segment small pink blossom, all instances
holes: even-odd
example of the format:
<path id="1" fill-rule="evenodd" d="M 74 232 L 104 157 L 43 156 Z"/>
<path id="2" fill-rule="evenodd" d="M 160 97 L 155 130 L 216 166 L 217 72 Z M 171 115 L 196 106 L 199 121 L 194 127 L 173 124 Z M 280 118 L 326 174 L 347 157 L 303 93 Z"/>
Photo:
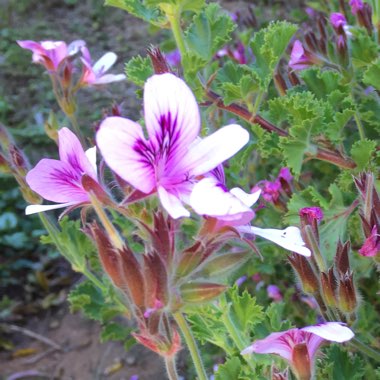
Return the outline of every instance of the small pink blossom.
<path id="1" fill-rule="evenodd" d="M 247 277 L 248 276 L 244 275 L 240 277 L 235 281 L 236 286 L 240 287 L 245 281 L 246 283 Z"/>
<path id="2" fill-rule="evenodd" d="M 34 63 L 39 63 L 43 65 L 48 71 L 53 72 L 57 71 L 62 63 L 69 57 L 75 55 L 81 48 L 85 46 L 85 42 L 81 40 L 77 40 L 73 42 L 67 46 L 65 42 L 61 41 L 44 41 L 38 42 L 27 40 L 20 40 L 16 42 L 20 45 L 19 46 L 25 49 L 31 50 L 33 54 L 32 59 Z"/>
<path id="3" fill-rule="evenodd" d="M 305 327 L 300 329 L 296 328 L 281 332 L 276 332 L 263 339 L 254 341 L 252 344 L 241 352 L 242 355 L 253 353 L 262 354 L 276 354 L 287 360 L 295 373 L 302 379 L 308 379 L 312 377 L 316 355 L 321 345 L 326 340 L 341 343 L 349 340 L 353 338 L 354 334 L 350 329 L 340 322 L 327 322 L 322 324 Z"/>
<path id="4" fill-rule="evenodd" d="M 267 288 L 267 293 L 268 297 L 272 299 L 276 302 L 280 302 L 283 300 L 283 296 L 278 286 L 274 285 L 268 285 Z"/>
<path id="5" fill-rule="evenodd" d="M 360 10 L 362 10 L 364 5 L 362 0 L 350 0 L 349 5 L 351 6 L 351 10 L 352 14 L 356 15 Z"/>
<path id="6" fill-rule="evenodd" d="M 305 217 L 310 225 L 311 223 L 315 220 L 319 223 L 323 218 L 323 212 L 321 208 L 317 207 L 306 207 L 301 209 L 300 208 L 299 214 L 301 217 Z"/>
<path id="7" fill-rule="evenodd" d="M 87 174 L 97 181 L 96 155 L 96 148 L 90 148 L 85 153 L 77 137 L 67 128 L 63 128 L 58 131 L 59 149 L 59 160 L 44 158 L 31 170 L 26 174 L 26 181 L 32 190 L 47 200 L 59 203 L 55 205 L 31 205 L 26 207 L 26 215 L 30 214 L 74 205 L 90 201 L 89 197 L 82 185 L 81 181 L 83 174 Z"/>
<path id="8" fill-rule="evenodd" d="M 293 45 L 289 62 L 289 67 L 295 70 L 303 70 L 315 64 L 321 63 L 321 60 L 314 54 L 305 49 L 300 41 L 296 40 Z"/>
<path id="9" fill-rule="evenodd" d="M 83 63 L 83 71 L 82 76 L 80 80 L 80 85 L 100 85 L 123 80 L 125 79 L 125 74 L 120 74 L 115 75 L 113 74 L 105 74 L 114 64 L 116 62 L 117 56 L 114 52 L 109 52 L 103 55 L 98 61 L 93 64 L 89 50 L 85 46 L 81 48 L 82 54 L 81 59 Z"/>
<path id="10" fill-rule="evenodd" d="M 337 29 L 346 25 L 347 25 L 347 21 L 344 15 L 340 13 L 336 12 L 337 13 L 332 13 L 330 16 L 330 21 L 332 25 L 335 29 Z"/>
<path id="11" fill-rule="evenodd" d="M 281 185 L 282 184 L 278 181 L 272 182 L 271 181 L 263 180 L 264 181 L 260 181 L 252 188 L 251 192 L 253 193 L 259 191 L 257 190 L 261 190 L 261 194 L 263 198 L 266 202 L 273 203 L 275 203 L 278 199 L 280 195 Z"/>
<path id="12" fill-rule="evenodd" d="M 359 250 L 359 253 L 363 256 L 367 257 L 371 257 L 375 256 L 380 253 L 380 235 L 378 232 L 377 227 L 375 224 L 372 229 L 371 233 L 365 241 L 363 245 Z"/>
<path id="13" fill-rule="evenodd" d="M 174 50 L 169 52 L 165 54 L 165 57 L 170 66 L 175 67 L 176 67 L 180 66 L 181 62 L 181 58 L 180 51 L 177 49 Z"/>
<path id="14" fill-rule="evenodd" d="M 162 205 L 174 219 L 190 215 L 189 211 L 184 207 L 183 203 L 190 203 L 190 196 L 194 187 L 202 177 L 239 151 L 249 140 L 249 133 L 238 125 L 229 125 L 220 129 L 211 135 L 203 139 L 198 138 L 201 123 L 198 106 L 194 96 L 188 86 L 182 80 L 170 73 L 151 76 L 147 81 L 144 90 L 144 111 L 146 128 L 149 138 L 145 138 L 142 127 L 133 121 L 119 117 L 108 117 L 100 125 L 96 140 L 106 162 L 114 172 L 137 189 L 146 194 L 157 192 Z M 205 177 L 202 181 L 209 179 Z"/>

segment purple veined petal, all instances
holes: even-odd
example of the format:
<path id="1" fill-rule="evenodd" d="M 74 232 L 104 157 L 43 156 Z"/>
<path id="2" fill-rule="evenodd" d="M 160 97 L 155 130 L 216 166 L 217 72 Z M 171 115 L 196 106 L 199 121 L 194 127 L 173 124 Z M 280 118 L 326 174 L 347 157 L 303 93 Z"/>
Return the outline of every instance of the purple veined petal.
<path id="1" fill-rule="evenodd" d="M 261 190 L 259 190 L 253 193 L 247 193 L 241 189 L 239 188 L 234 188 L 229 191 L 233 194 L 233 195 L 239 199 L 242 203 L 248 207 L 250 207 L 257 202 L 261 194 Z"/>
<path id="2" fill-rule="evenodd" d="M 310 250 L 306 247 L 301 235 L 300 231 L 298 227 L 290 226 L 283 230 L 273 229 L 262 229 L 257 227 L 251 226 L 242 226 L 237 229 L 243 233 L 253 234 L 264 238 L 271 241 L 284 248 L 290 251 L 295 252 L 302 255 L 307 257 L 311 256 Z"/>
<path id="3" fill-rule="evenodd" d="M 321 324 L 312 326 L 308 326 L 301 329 L 303 331 L 311 333 L 316 335 L 326 340 L 341 343 L 349 340 L 353 338 L 354 334 L 352 330 L 340 322 L 328 322 Z"/>
<path id="4" fill-rule="evenodd" d="M 95 145 L 94 147 L 90 148 L 85 151 L 85 154 L 93 169 L 95 173 L 95 178 L 97 178 L 97 162 L 96 164 L 97 158 L 97 149 Z"/>
<path id="5" fill-rule="evenodd" d="M 249 133 L 239 125 L 232 124 L 222 128 L 211 135 L 192 145 L 189 149 L 181 164 L 180 164 L 182 172 L 189 172 L 190 175 L 195 176 L 204 174 L 214 169 L 220 164 L 230 158 L 242 148 L 249 140 Z"/>
<path id="6" fill-rule="evenodd" d="M 83 63 L 87 66 L 91 68 L 92 61 L 90 53 L 87 47 L 86 46 L 82 46 L 84 47 L 81 47 L 81 51 L 82 55 L 81 59 Z"/>
<path id="7" fill-rule="evenodd" d="M 86 173 L 96 180 L 97 180 L 96 172 L 94 169 L 93 163 L 90 162 L 84 151 L 80 142 L 74 133 L 67 128 L 63 128 L 58 131 L 59 148 L 59 152 L 60 160 L 65 163 L 69 164 L 72 168 L 80 174 Z M 96 162 L 96 156 L 95 159 Z"/>
<path id="8" fill-rule="evenodd" d="M 34 168 L 27 173 L 26 180 L 31 189 L 45 199 L 48 200 L 59 203 L 73 202 L 78 203 L 88 201 L 88 196 L 86 192 L 82 187 L 81 182 L 81 174 L 75 171 L 68 163 L 51 159 L 42 159 Z"/>
<path id="9" fill-rule="evenodd" d="M 41 45 L 45 50 L 46 51 L 46 55 L 50 58 L 53 64 L 55 69 L 57 69 L 60 63 L 68 56 L 68 52 L 66 43 L 62 41 L 41 41 Z"/>
<path id="10" fill-rule="evenodd" d="M 86 43 L 84 40 L 75 40 L 71 42 L 67 47 L 68 56 L 71 56 L 76 54 L 80 51 L 85 47 Z"/>
<path id="11" fill-rule="evenodd" d="M 107 75 L 102 75 L 102 76 L 93 80 L 90 84 L 97 85 L 107 84 L 109 83 L 121 81 L 126 79 L 126 76 L 123 74 L 105 74 Z"/>
<path id="12" fill-rule="evenodd" d="M 188 217 L 190 216 L 190 212 L 184 207 L 181 201 L 177 196 L 172 194 L 166 190 L 166 189 L 161 186 L 159 186 L 157 190 L 159 198 L 162 204 L 165 209 L 173 219 L 177 219 L 181 217 Z"/>
<path id="13" fill-rule="evenodd" d="M 231 222 L 232 225 L 235 221 L 239 225 L 248 223 L 254 216 L 254 212 L 239 199 L 228 191 L 223 184 L 219 183 L 215 178 L 208 177 L 195 184 L 192 192 L 190 196 L 190 204 L 194 211 L 200 215 L 205 215 L 215 217 L 222 220 Z"/>
<path id="14" fill-rule="evenodd" d="M 79 202 L 68 202 L 66 203 L 62 203 L 51 205 L 28 205 L 25 210 L 25 215 L 29 215 L 46 211 L 72 206 L 78 203 Z"/>
<path id="15" fill-rule="evenodd" d="M 107 117 L 101 124 L 97 133 L 96 138 L 97 144 L 108 166 L 123 179 L 139 190 L 147 194 L 153 191 L 156 186 L 156 181 L 154 167 L 154 154 L 145 139 L 140 125 L 130 120 L 119 117 Z"/>
<path id="16" fill-rule="evenodd" d="M 102 56 L 93 66 L 93 71 L 95 72 L 96 76 L 100 76 L 107 71 L 113 66 L 117 59 L 117 55 L 112 52 L 108 52 Z"/>
<path id="17" fill-rule="evenodd" d="M 189 145 L 195 140 L 200 131 L 201 124 L 198 106 L 194 95 L 184 81 L 174 75 L 166 72 L 165 74 L 155 75 L 149 78 L 145 84 L 144 91 L 144 109 L 145 121 L 150 141 L 161 154 L 166 156 L 168 162 L 173 161 L 173 167 L 179 161 L 187 150 Z"/>
<path id="18" fill-rule="evenodd" d="M 271 333 L 270 335 L 263 339 L 254 341 L 253 343 L 242 351 L 241 350 L 241 354 L 244 355 L 252 353 L 265 354 L 276 354 L 289 361 L 291 361 L 292 353 L 292 348 L 289 344 L 289 339 L 286 339 L 288 335 L 291 338 L 292 331 L 298 329 L 293 329 L 288 331 Z"/>

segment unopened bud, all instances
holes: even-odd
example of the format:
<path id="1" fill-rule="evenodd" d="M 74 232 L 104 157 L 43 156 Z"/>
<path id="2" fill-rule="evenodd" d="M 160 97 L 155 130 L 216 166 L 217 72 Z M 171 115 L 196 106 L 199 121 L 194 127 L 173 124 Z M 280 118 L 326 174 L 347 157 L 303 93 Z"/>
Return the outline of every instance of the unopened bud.
<path id="1" fill-rule="evenodd" d="M 348 254 L 350 250 L 350 243 L 348 240 L 344 245 L 339 241 L 337 246 L 337 250 L 335 258 L 335 266 L 337 271 L 339 275 L 343 275 L 349 272 L 350 267 Z"/>
<path id="2" fill-rule="evenodd" d="M 302 285 L 303 291 L 307 294 L 313 294 L 319 290 L 319 282 L 307 259 L 303 256 L 298 254 L 294 254 L 288 256 L 288 260 L 298 275 Z"/>
<path id="3" fill-rule="evenodd" d="M 9 147 L 9 153 L 12 165 L 16 170 L 20 176 L 24 177 L 27 174 L 28 170 L 28 166 L 29 166 L 26 158 L 22 151 L 16 146 L 12 144 Z"/>
<path id="4" fill-rule="evenodd" d="M 274 76 L 274 82 L 278 92 L 279 92 L 279 95 L 282 96 L 286 95 L 287 87 L 285 80 L 279 72 L 277 72 Z"/>
<path id="5" fill-rule="evenodd" d="M 67 89 L 69 88 L 71 84 L 72 76 L 73 66 L 70 61 L 66 60 L 65 62 L 65 66 L 63 71 L 62 84 L 63 88 Z"/>
<path id="6" fill-rule="evenodd" d="M 336 307 L 336 301 L 335 290 L 337 285 L 336 282 L 335 276 L 332 268 L 328 271 L 328 273 L 323 272 L 322 271 L 320 281 L 321 279 L 321 289 L 326 306 L 331 307 Z"/>
<path id="7" fill-rule="evenodd" d="M 54 112 L 51 111 L 49 115 L 49 117 L 47 121 L 45 121 L 44 126 L 45 131 L 49 138 L 50 138 L 56 142 L 58 142 L 58 133 L 59 127 L 57 119 Z"/>
<path id="8" fill-rule="evenodd" d="M 339 283 L 339 292 L 338 290 L 339 298 L 339 308 L 342 312 L 350 314 L 354 312 L 358 303 L 357 300 L 356 292 L 353 280 L 353 273 L 348 273 L 341 277 Z"/>
<path id="9" fill-rule="evenodd" d="M 167 61 L 165 57 L 162 53 L 158 47 L 152 46 L 146 50 L 151 60 L 154 70 L 155 74 L 157 74 L 170 73 L 171 71 Z"/>

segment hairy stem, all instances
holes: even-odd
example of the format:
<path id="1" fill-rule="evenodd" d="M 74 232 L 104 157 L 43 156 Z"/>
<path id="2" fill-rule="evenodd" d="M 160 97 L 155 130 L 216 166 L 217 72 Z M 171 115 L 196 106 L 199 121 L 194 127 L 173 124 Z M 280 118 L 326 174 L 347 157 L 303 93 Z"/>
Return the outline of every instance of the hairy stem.
<path id="1" fill-rule="evenodd" d="M 196 342 L 193 336 L 186 320 L 182 313 L 177 312 L 173 315 L 183 335 L 192 358 L 196 371 L 199 380 L 207 380 L 208 378 L 206 373 L 204 367 Z"/>
<path id="2" fill-rule="evenodd" d="M 169 21 L 174 38 L 177 46 L 180 52 L 182 58 L 186 52 L 186 50 L 185 41 L 184 41 L 181 27 L 180 22 L 180 15 L 181 13 L 178 9 L 176 12 L 167 14 L 167 17 Z"/>
<path id="3" fill-rule="evenodd" d="M 165 361 L 165 365 L 169 380 L 178 380 L 178 376 L 175 363 L 175 357 L 173 356 L 169 356 L 171 357 L 166 356 L 164 359 Z"/>
<path id="4" fill-rule="evenodd" d="M 364 354 L 380 363 L 380 352 L 377 351 L 373 349 L 359 340 L 358 338 L 353 338 L 348 344 L 360 351 Z"/>

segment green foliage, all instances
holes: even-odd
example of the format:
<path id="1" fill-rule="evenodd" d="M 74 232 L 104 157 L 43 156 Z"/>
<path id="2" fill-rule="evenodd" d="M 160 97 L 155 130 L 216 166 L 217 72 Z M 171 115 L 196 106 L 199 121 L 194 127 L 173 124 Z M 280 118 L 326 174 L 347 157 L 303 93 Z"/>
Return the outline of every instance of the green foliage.
<path id="1" fill-rule="evenodd" d="M 359 29 L 353 29 L 353 36 L 350 40 L 351 44 L 351 48 L 352 62 L 355 68 L 364 68 L 378 58 L 379 51 L 379 47 L 363 27 Z"/>
<path id="2" fill-rule="evenodd" d="M 376 147 L 376 141 L 369 140 L 365 139 L 361 140 L 355 142 L 351 148 L 351 156 L 357 165 L 357 168 L 359 171 L 364 169 L 370 164 L 371 156 L 375 153 Z"/>
<path id="3" fill-rule="evenodd" d="M 336 345 L 333 345 L 326 350 L 327 356 L 325 360 L 318 367 L 321 378 L 327 378 L 333 380 L 339 380 L 343 379 L 348 380 L 360 380 L 362 379 L 375 380 L 375 377 L 365 375 L 365 365 L 363 360 L 357 355 L 352 355 L 348 354 L 345 350 Z"/>
<path id="4" fill-rule="evenodd" d="M 122 9 L 135 16 L 147 22 L 157 26 L 161 26 L 165 24 L 166 21 L 157 7 L 152 7 L 145 4 L 146 2 L 141 1 L 129 0 L 105 0 L 105 5 L 116 7 Z"/>
<path id="5" fill-rule="evenodd" d="M 80 220 L 72 221 L 66 215 L 59 223 L 61 229 L 60 231 L 56 230 L 53 239 L 52 235 L 42 236 L 40 241 L 44 244 L 53 244 L 57 245 L 62 255 L 65 256 L 72 265 L 74 270 L 83 271 L 86 265 L 86 259 L 90 258 L 95 251 L 95 248 L 92 242 L 80 229 Z"/>
<path id="6" fill-rule="evenodd" d="M 131 81 L 137 85 L 142 87 L 148 78 L 154 74 L 150 59 L 147 57 L 144 58 L 140 56 L 135 56 L 130 61 L 126 63 L 125 67 L 125 71 L 127 79 Z"/>
<path id="7" fill-rule="evenodd" d="M 378 90 L 380 90 L 380 59 L 378 58 L 368 66 L 363 76 L 363 82 L 369 86 L 373 86 L 374 87 Z"/>
<path id="8" fill-rule="evenodd" d="M 271 79 L 280 59 L 289 43 L 291 38 L 297 30 L 297 26 L 285 21 L 278 21 L 270 24 L 265 28 L 255 33 L 250 45 L 250 46 L 255 57 L 255 62 L 252 68 L 260 85 L 261 91 L 266 91 Z"/>
<path id="9" fill-rule="evenodd" d="M 132 329 L 122 325 L 119 323 L 112 321 L 103 326 L 100 336 L 100 340 L 102 343 L 113 340 L 114 341 L 125 341 L 129 337 L 132 330 Z"/>
<path id="10" fill-rule="evenodd" d="M 241 363 L 238 357 L 232 357 L 227 360 L 224 364 L 218 366 L 218 368 L 217 372 L 215 376 L 215 380 L 223 380 L 240 379 L 241 367 Z"/>

